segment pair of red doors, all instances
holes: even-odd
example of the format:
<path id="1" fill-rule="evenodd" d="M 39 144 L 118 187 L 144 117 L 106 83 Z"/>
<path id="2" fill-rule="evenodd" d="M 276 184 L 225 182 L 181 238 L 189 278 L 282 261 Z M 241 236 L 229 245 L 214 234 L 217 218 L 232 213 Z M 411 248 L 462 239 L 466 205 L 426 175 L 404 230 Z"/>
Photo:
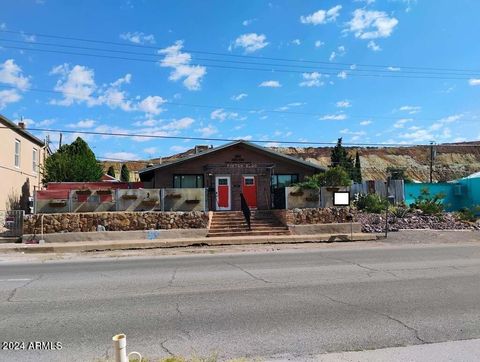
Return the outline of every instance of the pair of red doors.
<path id="1" fill-rule="evenodd" d="M 232 189 L 231 184 L 231 180 L 230 176 L 216 176 L 216 198 L 217 210 L 231 210 L 231 191 Z M 255 176 L 242 176 L 241 192 L 243 193 L 249 207 L 252 208 L 257 208 L 257 193 L 256 180 Z"/>

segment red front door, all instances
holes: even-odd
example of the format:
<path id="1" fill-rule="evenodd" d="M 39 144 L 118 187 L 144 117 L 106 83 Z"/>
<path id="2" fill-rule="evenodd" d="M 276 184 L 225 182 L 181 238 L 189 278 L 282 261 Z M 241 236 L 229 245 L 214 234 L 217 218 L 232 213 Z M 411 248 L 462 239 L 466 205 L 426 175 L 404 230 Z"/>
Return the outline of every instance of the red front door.
<path id="1" fill-rule="evenodd" d="M 230 176 L 216 176 L 216 192 L 217 210 L 231 210 L 230 195 Z"/>
<path id="2" fill-rule="evenodd" d="M 242 185 L 242 192 L 246 200 L 247 204 L 250 208 L 257 208 L 257 192 L 256 181 L 255 176 L 243 176 Z"/>

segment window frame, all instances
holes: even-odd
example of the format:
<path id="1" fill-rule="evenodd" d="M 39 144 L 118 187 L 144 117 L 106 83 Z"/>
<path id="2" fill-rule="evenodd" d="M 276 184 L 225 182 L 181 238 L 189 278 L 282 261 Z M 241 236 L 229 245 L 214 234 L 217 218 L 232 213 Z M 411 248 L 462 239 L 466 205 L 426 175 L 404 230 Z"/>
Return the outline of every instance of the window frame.
<path id="1" fill-rule="evenodd" d="M 16 168 L 20 168 L 21 162 L 21 140 L 17 139 L 15 139 L 14 148 L 14 165 Z M 17 144 L 18 146 L 18 154 L 17 151 Z"/>
<path id="2" fill-rule="evenodd" d="M 34 173 L 37 173 L 38 171 L 38 158 L 39 156 L 38 149 L 34 147 L 32 149 L 32 169 Z"/>
<path id="3" fill-rule="evenodd" d="M 286 174 L 275 174 L 271 175 L 270 185 L 272 190 L 285 187 L 288 187 L 295 183 L 299 182 L 299 174 L 297 173 L 293 173 L 289 174 L 285 173 Z M 279 187 L 278 184 L 278 177 L 281 176 L 290 176 L 290 185 L 288 186 Z M 296 179 L 296 181 L 291 180 L 294 176 Z M 273 178 L 275 178 L 275 182 L 271 182 L 273 181 Z"/>
<path id="4" fill-rule="evenodd" d="M 195 177 L 195 183 L 196 187 L 193 188 L 204 188 L 205 186 L 204 174 L 174 174 L 172 180 L 173 188 L 186 188 L 188 187 L 183 187 L 182 182 L 182 175 L 183 177 L 187 176 L 191 176 Z M 179 177 L 180 182 L 180 186 L 178 187 L 176 187 L 175 182 L 176 177 Z M 201 181 L 201 187 L 198 186 L 199 182 L 199 177 Z"/>

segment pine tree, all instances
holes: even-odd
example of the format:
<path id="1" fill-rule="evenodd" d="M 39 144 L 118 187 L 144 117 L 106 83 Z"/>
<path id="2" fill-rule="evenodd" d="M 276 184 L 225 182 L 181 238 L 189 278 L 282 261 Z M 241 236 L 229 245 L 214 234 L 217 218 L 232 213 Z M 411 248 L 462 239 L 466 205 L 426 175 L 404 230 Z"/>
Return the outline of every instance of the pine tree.
<path id="1" fill-rule="evenodd" d="M 361 183 L 362 181 L 361 165 L 360 158 L 358 151 L 356 151 L 355 163 L 354 168 L 354 176 L 353 181 L 356 183 Z"/>
<path id="2" fill-rule="evenodd" d="M 78 137 L 75 141 L 70 144 L 66 144 L 61 146 L 58 151 L 46 159 L 43 171 L 43 175 L 42 182 L 45 184 L 49 182 L 84 182 L 99 181 L 103 174 L 103 167 L 96 159 L 95 155 L 86 142 L 82 138 Z"/>
<path id="3" fill-rule="evenodd" d="M 112 165 L 108 168 L 107 175 L 111 176 L 115 178 L 116 177 L 115 173 L 115 169 L 114 169 L 113 165 Z"/>
<path id="4" fill-rule="evenodd" d="M 130 180 L 130 173 L 127 165 L 125 164 L 123 164 L 121 168 L 121 171 L 120 180 L 124 182 L 129 182 Z"/>
<path id="5" fill-rule="evenodd" d="M 355 176 L 354 173 L 354 163 L 353 158 L 349 155 L 347 150 L 343 147 L 342 142 L 342 138 L 339 138 L 336 145 L 331 152 L 331 167 L 341 167 L 348 173 L 349 177 L 353 180 Z"/>

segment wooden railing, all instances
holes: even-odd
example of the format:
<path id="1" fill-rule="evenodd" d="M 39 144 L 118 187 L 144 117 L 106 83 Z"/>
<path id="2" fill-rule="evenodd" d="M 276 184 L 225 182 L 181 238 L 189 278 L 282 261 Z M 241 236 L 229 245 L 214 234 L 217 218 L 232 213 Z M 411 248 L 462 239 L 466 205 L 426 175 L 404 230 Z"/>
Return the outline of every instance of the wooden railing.
<path id="1" fill-rule="evenodd" d="M 244 193 L 240 193 L 241 199 L 241 209 L 243 214 L 249 230 L 251 230 L 251 212 L 249 207 L 243 194 Z"/>

